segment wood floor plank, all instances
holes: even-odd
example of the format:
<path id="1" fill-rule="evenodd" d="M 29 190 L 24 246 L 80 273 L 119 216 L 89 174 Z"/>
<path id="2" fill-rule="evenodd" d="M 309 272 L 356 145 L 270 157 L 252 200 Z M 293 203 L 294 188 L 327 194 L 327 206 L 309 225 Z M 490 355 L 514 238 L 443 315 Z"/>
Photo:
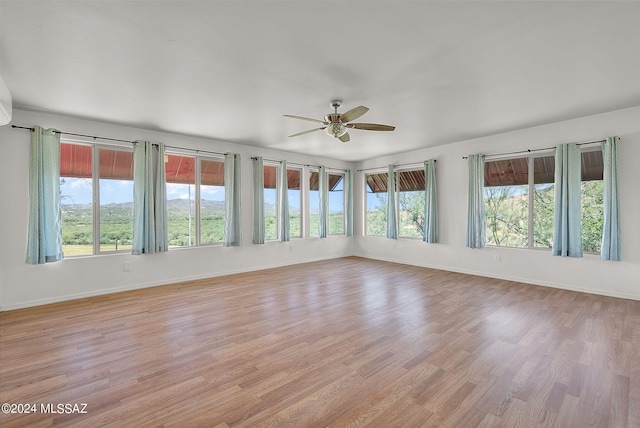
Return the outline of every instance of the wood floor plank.
<path id="1" fill-rule="evenodd" d="M 156 287 L 0 313 L 0 403 L 37 405 L 87 403 L 86 414 L 45 413 L 0 413 L 0 427 L 78 426 L 185 427 L 468 427 L 635 427 L 640 426 L 640 302 L 352 257 L 343 258 Z"/>

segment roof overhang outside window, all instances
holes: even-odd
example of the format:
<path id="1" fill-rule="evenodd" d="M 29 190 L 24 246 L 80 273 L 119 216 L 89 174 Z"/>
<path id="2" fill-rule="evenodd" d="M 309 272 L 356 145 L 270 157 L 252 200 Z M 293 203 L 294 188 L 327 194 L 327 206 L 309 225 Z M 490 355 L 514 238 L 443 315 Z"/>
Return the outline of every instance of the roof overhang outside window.
<path id="1" fill-rule="evenodd" d="M 417 191 L 425 191 L 425 181 L 424 170 L 420 169 L 421 170 L 400 171 L 396 171 L 397 185 L 400 192 Z M 383 171 L 383 173 L 367 174 L 367 185 L 370 193 L 380 193 L 387 192 L 387 187 L 388 173 Z"/>
<path id="2" fill-rule="evenodd" d="M 528 157 L 516 158 L 485 161 L 485 187 L 520 185 L 528 185 Z M 584 151 L 581 155 L 581 181 L 603 180 L 603 161 L 601 151 Z M 555 158 L 552 156 L 534 157 L 534 184 L 553 183 L 555 170 Z"/>

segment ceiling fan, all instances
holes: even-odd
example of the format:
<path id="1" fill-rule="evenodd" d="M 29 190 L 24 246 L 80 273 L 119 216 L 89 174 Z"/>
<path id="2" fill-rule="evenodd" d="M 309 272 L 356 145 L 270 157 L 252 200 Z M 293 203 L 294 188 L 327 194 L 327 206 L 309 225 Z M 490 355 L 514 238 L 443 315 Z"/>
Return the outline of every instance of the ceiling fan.
<path id="1" fill-rule="evenodd" d="M 286 117 L 320 123 L 322 123 L 324 126 L 290 135 L 288 137 L 295 137 L 324 129 L 327 134 L 338 139 L 343 142 L 351 141 L 348 132 L 349 128 L 353 129 L 383 131 L 392 131 L 396 128 L 394 126 L 366 123 L 347 123 L 364 115 L 369 109 L 364 106 L 358 106 L 341 114 L 337 112 L 342 103 L 340 100 L 332 100 L 330 106 L 334 109 L 334 113 L 330 113 L 325 116 L 324 120 L 320 120 L 298 116 L 290 115 L 283 115 Z"/>

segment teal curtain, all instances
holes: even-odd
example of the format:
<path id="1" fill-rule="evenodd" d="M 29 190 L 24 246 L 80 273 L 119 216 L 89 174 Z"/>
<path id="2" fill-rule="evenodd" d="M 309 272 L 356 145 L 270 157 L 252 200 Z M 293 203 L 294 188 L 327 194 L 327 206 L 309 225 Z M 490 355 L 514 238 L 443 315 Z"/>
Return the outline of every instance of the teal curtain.
<path id="1" fill-rule="evenodd" d="M 430 243 L 438 243 L 438 226 L 437 203 L 436 177 L 435 170 L 435 160 L 428 160 L 424 162 L 425 186 L 424 226 L 424 230 L 423 241 Z"/>
<path id="2" fill-rule="evenodd" d="M 164 159 L 165 155 L 164 144 L 145 141 L 136 141 L 134 145 L 134 216 L 132 254 L 137 255 L 168 251 L 168 235 L 166 189 L 166 179 Z"/>
<path id="3" fill-rule="evenodd" d="M 29 174 L 29 196 L 30 206 L 26 264 L 40 264 L 58 261 L 63 259 L 61 225 L 60 190 L 60 135 L 59 131 L 51 129 L 46 130 L 39 126 L 35 126 L 31 132 L 31 140 Z"/>
<path id="4" fill-rule="evenodd" d="M 263 158 L 258 156 L 253 158 L 253 169 L 254 207 L 253 230 L 253 244 L 265 244 L 264 213 L 264 171 Z"/>
<path id="5" fill-rule="evenodd" d="M 601 258 L 605 260 L 621 260 L 621 251 L 620 210 L 619 180 L 618 171 L 618 153 L 617 148 L 619 137 L 608 137 L 602 144 L 602 150 L 604 169 L 603 173 L 604 195 L 604 210 L 603 229 L 601 251 Z"/>
<path id="6" fill-rule="evenodd" d="M 286 161 L 281 161 L 278 170 L 277 198 L 278 202 L 279 218 L 279 238 L 281 242 L 288 242 L 290 239 L 290 222 L 289 215 L 288 192 L 288 182 L 287 165 Z"/>
<path id="7" fill-rule="evenodd" d="M 353 236 L 354 223 L 353 214 L 353 174 L 352 170 L 346 170 L 344 178 L 345 205 L 346 227 L 346 236 Z"/>
<path id="8" fill-rule="evenodd" d="M 318 174 L 319 180 L 319 224 L 318 226 L 319 238 L 327 238 L 327 224 L 328 220 L 327 216 L 328 198 L 328 182 L 326 170 L 325 166 L 320 166 Z"/>
<path id="9" fill-rule="evenodd" d="M 554 226 L 552 252 L 554 256 L 582 257 L 581 226 L 581 153 L 579 147 L 575 144 L 563 144 L 556 147 L 555 155 L 554 204 Z"/>
<path id="10" fill-rule="evenodd" d="M 388 165 L 387 199 L 387 204 L 386 208 L 387 218 L 387 224 L 386 237 L 390 239 L 398 239 L 398 229 L 395 198 L 395 176 L 394 165 Z"/>
<path id="11" fill-rule="evenodd" d="M 224 239 L 223 244 L 225 247 L 240 246 L 241 242 L 241 172 L 240 155 L 233 153 L 225 153 L 224 170 L 225 200 L 225 222 Z"/>
<path id="12" fill-rule="evenodd" d="M 483 248 L 486 244 L 485 217 L 484 194 L 484 160 L 485 156 L 482 153 L 468 156 L 468 177 L 469 181 L 468 188 L 468 201 L 467 218 L 466 241 L 466 246 L 470 248 Z"/>

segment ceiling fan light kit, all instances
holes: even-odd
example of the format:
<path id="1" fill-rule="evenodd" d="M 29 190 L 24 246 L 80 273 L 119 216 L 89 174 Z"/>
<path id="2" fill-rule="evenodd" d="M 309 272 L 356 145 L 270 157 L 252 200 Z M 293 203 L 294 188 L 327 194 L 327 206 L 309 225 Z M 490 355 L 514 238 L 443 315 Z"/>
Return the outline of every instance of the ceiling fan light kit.
<path id="1" fill-rule="evenodd" d="M 289 135 L 289 137 L 299 136 L 320 130 L 324 130 L 327 135 L 338 139 L 343 142 L 348 142 L 350 139 L 347 128 L 364 130 L 385 131 L 393 131 L 396 127 L 387 125 L 360 123 L 347 123 L 358 118 L 365 114 L 369 109 L 364 106 L 358 106 L 340 115 L 337 110 L 343 103 L 339 100 L 334 100 L 329 104 L 335 111 L 326 115 L 323 120 L 319 120 L 305 117 L 290 115 L 283 115 L 286 117 L 320 123 L 325 126 Z"/>

